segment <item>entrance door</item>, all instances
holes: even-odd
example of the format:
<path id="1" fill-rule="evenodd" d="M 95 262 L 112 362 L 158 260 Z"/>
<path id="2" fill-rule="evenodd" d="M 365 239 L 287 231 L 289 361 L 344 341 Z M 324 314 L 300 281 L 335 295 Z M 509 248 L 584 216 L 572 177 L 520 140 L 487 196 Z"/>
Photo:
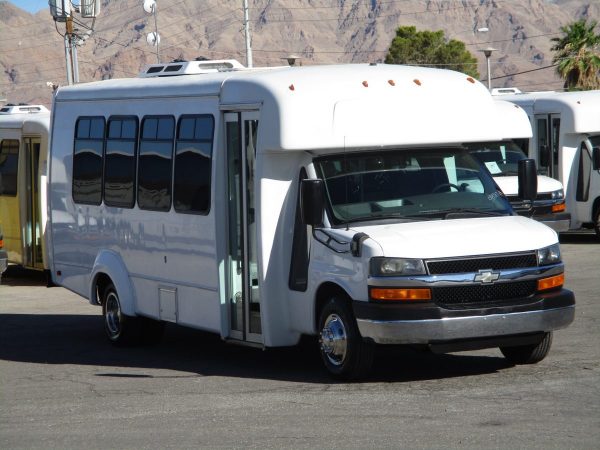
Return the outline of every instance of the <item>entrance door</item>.
<path id="1" fill-rule="evenodd" d="M 258 271 L 255 186 L 256 137 L 258 126 L 258 111 L 253 111 L 225 113 L 225 126 L 227 150 L 228 196 L 228 235 L 227 294 L 229 313 L 230 338 L 258 343 L 262 343 L 260 305 L 260 291 Z"/>
<path id="2" fill-rule="evenodd" d="M 559 140 L 560 132 L 560 114 L 535 115 L 536 124 L 537 148 L 537 161 L 538 167 L 542 173 L 557 180 L 561 180 L 561 175 L 559 172 L 559 162 L 560 144 Z"/>
<path id="3" fill-rule="evenodd" d="M 25 137 L 24 139 L 26 175 L 26 193 L 24 201 L 24 206 L 25 221 L 23 245 L 24 254 L 23 263 L 25 266 L 43 270 L 42 235 L 43 234 L 41 216 L 39 164 L 41 142 L 39 138 Z"/>

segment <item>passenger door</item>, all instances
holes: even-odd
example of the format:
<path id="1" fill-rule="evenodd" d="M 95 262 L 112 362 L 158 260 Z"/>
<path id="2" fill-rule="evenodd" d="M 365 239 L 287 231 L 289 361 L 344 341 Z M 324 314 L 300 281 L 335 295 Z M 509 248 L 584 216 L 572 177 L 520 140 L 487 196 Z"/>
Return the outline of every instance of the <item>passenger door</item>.
<path id="1" fill-rule="evenodd" d="M 236 340 L 262 343 L 262 334 L 260 293 L 258 264 L 255 189 L 256 138 L 258 127 L 258 111 L 238 111 L 224 114 L 227 152 L 227 175 L 228 227 L 226 277 L 226 289 L 229 317 L 229 337 Z"/>
<path id="2" fill-rule="evenodd" d="M 560 137 L 560 114 L 544 114 L 535 116 L 536 148 L 536 153 L 535 157 L 537 161 L 537 166 L 541 173 L 558 180 L 562 181 L 562 177 L 559 171 Z"/>
<path id="3" fill-rule="evenodd" d="M 21 200 L 24 214 L 23 245 L 23 265 L 37 269 L 43 269 L 43 252 L 42 248 L 43 242 L 43 229 L 40 196 L 40 151 L 41 143 L 39 138 L 35 137 L 24 137 L 25 161 L 25 185 L 26 195 Z"/>

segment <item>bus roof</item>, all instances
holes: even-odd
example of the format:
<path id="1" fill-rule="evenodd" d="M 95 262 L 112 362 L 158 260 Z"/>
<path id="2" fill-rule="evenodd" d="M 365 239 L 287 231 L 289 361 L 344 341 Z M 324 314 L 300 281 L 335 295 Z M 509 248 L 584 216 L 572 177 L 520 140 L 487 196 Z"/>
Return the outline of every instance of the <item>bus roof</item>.
<path id="1" fill-rule="evenodd" d="M 354 64 L 349 65 L 288 67 L 238 70 L 204 74 L 149 78 L 116 79 L 60 88 L 56 93 L 55 108 L 63 102 L 96 101 L 101 115 L 101 101 L 129 101 L 135 99 L 161 100 L 196 97 L 214 97 L 222 110 L 253 107 L 261 110 L 261 123 L 270 130 L 258 137 L 264 150 L 317 150 L 445 144 L 502 139 L 498 126 L 502 111 L 483 84 L 464 74 L 446 70 L 418 67 L 378 64 Z"/>
<path id="2" fill-rule="evenodd" d="M 20 111 L 10 113 L 4 112 L 0 114 L 0 129 L 22 130 L 23 133 L 35 133 L 48 132 L 50 121 L 50 111 L 43 106 L 41 106 L 42 110 L 26 112 Z"/>
<path id="3" fill-rule="evenodd" d="M 529 110 L 534 114 L 544 114 L 561 113 L 561 127 L 568 133 L 596 133 L 600 132 L 600 90 L 594 90 L 592 91 L 558 92 L 553 91 L 543 92 L 536 92 L 512 95 L 504 95 L 497 97 L 520 105 Z"/>

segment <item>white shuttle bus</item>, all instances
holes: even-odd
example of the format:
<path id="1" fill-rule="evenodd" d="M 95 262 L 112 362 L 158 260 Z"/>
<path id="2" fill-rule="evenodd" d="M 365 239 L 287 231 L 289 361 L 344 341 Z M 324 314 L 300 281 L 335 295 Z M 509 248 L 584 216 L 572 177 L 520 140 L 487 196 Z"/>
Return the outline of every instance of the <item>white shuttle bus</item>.
<path id="1" fill-rule="evenodd" d="M 540 171 L 546 175 L 562 182 L 565 192 L 567 211 L 571 216 L 570 229 L 578 229 L 582 227 L 594 228 L 600 239 L 600 89 L 595 91 L 518 93 L 513 95 L 503 95 L 499 97 L 519 105 L 527 112 L 533 127 L 533 138 L 530 142 L 529 156 L 536 160 Z"/>
<path id="2" fill-rule="evenodd" d="M 192 62 L 152 65 L 138 78 L 103 81 L 58 89 L 53 106 L 50 181 L 50 250 L 53 281 L 102 306 L 105 333 L 115 345 L 158 339 L 165 321 L 217 333 L 226 341 L 261 347 L 296 345 L 303 334 L 317 336 L 324 365 L 334 376 L 349 379 L 366 376 L 372 363 L 375 344 L 403 344 L 427 347 L 440 352 L 497 347 L 513 363 L 537 363 L 549 352 L 553 331 L 568 326 L 574 318 L 575 296 L 563 287 L 564 273 L 556 231 L 516 214 L 486 169 L 468 153 L 463 143 L 503 139 L 495 124 L 503 112 L 482 84 L 463 74 L 442 70 L 386 65 L 354 65 L 244 69 L 235 61 Z M 520 165 L 521 196 L 531 200 L 535 195 L 535 164 L 528 159 Z"/>
<path id="3" fill-rule="evenodd" d="M 50 130 L 50 111 L 42 105 L 6 105 L 0 108 L 0 225 L 4 232 L 4 245 L 8 262 L 36 270 L 44 270 L 48 268 L 45 236 L 47 217 L 47 205 L 46 200 L 48 145 Z"/>
<path id="4" fill-rule="evenodd" d="M 498 99 L 498 107 L 503 109 L 501 120 L 496 123 L 502 128 L 505 138 L 500 141 L 465 143 L 471 154 L 483 164 L 489 170 L 497 184 L 510 202 L 514 210 L 519 214 L 539 221 L 559 232 L 567 231 L 570 227 L 570 214 L 566 212 L 563 184 L 559 181 L 548 176 L 543 172 L 537 175 L 537 195 L 533 202 L 519 198 L 518 167 L 519 161 L 527 158 L 528 147 L 532 137 L 532 128 L 526 113 L 520 106 Z"/>

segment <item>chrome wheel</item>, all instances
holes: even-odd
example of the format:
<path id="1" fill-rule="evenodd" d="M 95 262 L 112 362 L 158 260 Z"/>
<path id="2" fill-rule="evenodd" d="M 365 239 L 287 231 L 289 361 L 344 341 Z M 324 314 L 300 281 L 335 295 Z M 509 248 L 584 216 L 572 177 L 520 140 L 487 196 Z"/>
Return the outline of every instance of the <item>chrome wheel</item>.
<path id="1" fill-rule="evenodd" d="M 105 321 L 106 329 L 108 333 L 110 339 L 114 339 L 118 338 L 121 332 L 121 322 L 122 318 L 121 313 L 119 300 L 115 292 L 111 290 L 106 297 L 105 302 Z"/>
<path id="2" fill-rule="evenodd" d="M 322 352 L 332 365 L 338 366 L 342 365 L 346 356 L 348 345 L 348 341 L 346 328 L 341 318 L 336 314 L 331 314 L 327 317 L 320 334 L 320 347 Z"/>

